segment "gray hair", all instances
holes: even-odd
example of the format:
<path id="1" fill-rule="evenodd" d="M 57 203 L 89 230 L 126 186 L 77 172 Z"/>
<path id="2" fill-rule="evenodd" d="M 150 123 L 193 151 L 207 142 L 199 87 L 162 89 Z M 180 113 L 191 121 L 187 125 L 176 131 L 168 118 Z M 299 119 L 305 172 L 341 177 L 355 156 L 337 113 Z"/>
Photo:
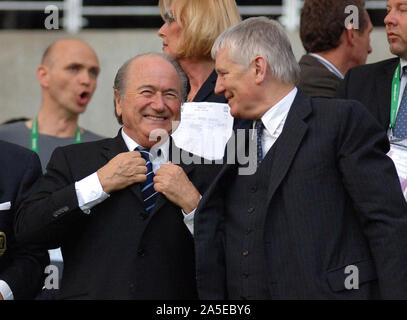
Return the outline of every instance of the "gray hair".
<path id="1" fill-rule="evenodd" d="M 181 103 L 185 102 L 187 97 L 187 85 L 188 81 L 186 75 L 176 60 L 171 57 L 164 54 L 158 53 L 144 53 L 136 56 L 126 61 L 119 69 L 115 77 L 114 82 L 113 89 L 117 90 L 117 93 L 120 99 L 124 99 L 127 87 L 127 78 L 130 64 L 139 58 L 147 56 L 160 57 L 165 60 L 169 62 L 174 68 L 177 72 L 180 83 L 181 91 Z M 114 112 L 117 119 L 120 125 L 123 125 L 122 117 L 117 115 L 116 108 L 116 103 L 114 98 Z"/>
<path id="2" fill-rule="evenodd" d="M 266 60 L 269 68 L 274 78 L 279 82 L 296 84 L 299 80 L 300 70 L 299 66 L 294 56 L 290 42 L 283 28 L 277 21 L 263 17 L 254 17 L 245 20 L 239 24 L 231 27 L 222 33 L 215 42 L 211 52 L 212 58 L 215 59 L 218 52 L 226 48 L 230 49 L 229 54 L 229 58 L 245 68 L 249 67 L 256 56 L 261 56 Z"/>

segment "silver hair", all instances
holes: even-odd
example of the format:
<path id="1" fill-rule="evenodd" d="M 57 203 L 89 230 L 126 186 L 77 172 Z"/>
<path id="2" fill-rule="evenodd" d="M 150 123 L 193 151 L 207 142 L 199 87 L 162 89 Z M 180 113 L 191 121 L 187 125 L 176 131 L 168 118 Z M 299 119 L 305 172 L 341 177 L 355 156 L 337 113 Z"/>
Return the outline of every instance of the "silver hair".
<path id="1" fill-rule="evenodd" d="M 300 73 L 300 69 L 292 50 L 290 42 L 283 28 L 277 21 L 263 17 L 254 17 L 245 20 L 239 24 L 231 27 L 225 31 L 218 37 L 213 46 L 211 53 L 213 59 L 215 59 L 218 52 L 226 48 L 230 49 L 229 54 L 229 58 L 246 69 L 250 65 L 256 56 L 261 56 L 267 61 L 269 69 L 276 80 L 285 83 L 290 83 L 294 84 L 298 83 Z"/>
<path id="2" fill-rule="evenodd" d="M 185 102 L 187 97 L 187 86 L 188 80 L 186 75 L 176 60 L 171 57 L 164 54 L 158 53 L 144 53 L 136 56 L 126 61 L 119 69 L 115 77 L 114 82 L 113 89 L 117 90 L 118 97 L 122 99 L 125 97 L 127 86 L 127 79 L 129 67 L 131 63 L 139 58 L 147 56 L 160 57 L 169 62 L 173 66 L 177 73 L 180 82 L 181 92 L 181 103 Z M 121 116 L 118 116 L 116 112 L 116 103 L 114 98 L 114 112 L 119 124 L 123 124 Z"/>

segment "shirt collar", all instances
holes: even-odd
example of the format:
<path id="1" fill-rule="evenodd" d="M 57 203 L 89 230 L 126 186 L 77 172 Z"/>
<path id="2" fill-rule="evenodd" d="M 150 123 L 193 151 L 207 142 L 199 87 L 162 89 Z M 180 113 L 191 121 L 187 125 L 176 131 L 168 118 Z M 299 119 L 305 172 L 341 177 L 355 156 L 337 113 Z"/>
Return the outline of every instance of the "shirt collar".
<path id="1" fill-rule="evenodd" d="M 344 79 L 344 76 L 331 62 L 319 55 L 314 53 L 309 53 L 309 54 L 317 59 L 330 71 L 338 76 L 339 78 Z"/>
<path id="2" fill-rule="evenodd" d="M 169 158 L 169 144 L 170 142 L 168 138 L 167 140 L 158 147 L 157 152 L 156 154 L 163 158 L 166 162 Z M 121 131 L 122 137 L 129 151 L 133 151 L 136 147 L 142 146 L 128 136 L 123 129 Z M 160 153 L 159 151 L 161 151 L 161 155 Z"/>
<path id="3" fill-rule="evenodd" d="M 280 124 L 286 117 L 288 113 L 298 91 L 296 87 L 290 91 L 285 97 L 272 107 L 263 115 L 261 119 L 266 129 L 270 135 L 273 135 L 276 130 Z"/>
<path id="4" fill-rule="evenodd" d="M 407 66 L 406 68 L 407 64 L 407 60 L 402 59 L 400 58 L 401 71 L 403 71 L 403 67 L 404 68 L 406 67 L 405 71 L 406 70 L 407 70 Z M 407 71 L 404 72 L 405 73 L 401 72 L 400 76 L 402 79 L 403 75 L 405 77 L 407 77 Z"/>

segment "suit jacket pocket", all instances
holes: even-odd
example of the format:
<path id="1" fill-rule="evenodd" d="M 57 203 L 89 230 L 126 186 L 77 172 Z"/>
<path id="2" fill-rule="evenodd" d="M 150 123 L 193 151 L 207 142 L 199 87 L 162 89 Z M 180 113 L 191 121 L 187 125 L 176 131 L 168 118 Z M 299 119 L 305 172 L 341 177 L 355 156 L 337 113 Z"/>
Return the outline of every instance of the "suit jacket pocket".
<path id="1" fill-rule="evenodd" d="M 331 270 L 327 272 L 327 280 L 332 291 L 337 292 L 345 290 L 350 289 L 346 284 L 349 282 L 350 284 L 355 285 L 355 281 L 354 280 L 358 281 L 359 286 L 364 283 L 378 279 L 377 278 L 377 274 L 374 265 L 373 261 L 369 259 L 348 264 L 348 265 L 335 269 Z"/>

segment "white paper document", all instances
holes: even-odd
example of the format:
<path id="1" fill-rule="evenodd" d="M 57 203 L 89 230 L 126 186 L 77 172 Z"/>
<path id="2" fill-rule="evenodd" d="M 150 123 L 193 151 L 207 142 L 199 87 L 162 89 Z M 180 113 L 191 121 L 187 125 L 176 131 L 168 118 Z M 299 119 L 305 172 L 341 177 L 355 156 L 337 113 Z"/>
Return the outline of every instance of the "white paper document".
<path id="1" fill-rule="evenodd" d="M 223 157 L 226 144 L 232 133 L 233 127 L 233 118 L 230 114 L 230 109 L 228 104 L 220 103 L 203 102 L 197 103 L 184 103 L 181 108 L 181 121 L 177 129 L 172 135 L 176 145 L 180 148 L 199 156 L 211 160 L 223 159 Z"/>
<path id="2" fill-rule="evenodd" d="M 407 201 L 407 139 L 400 141 L 391 141 L 391 148 L 388 155 L 393 161 L 395 165 L 400 181 L 402 190 L 405 198 Z"/>

